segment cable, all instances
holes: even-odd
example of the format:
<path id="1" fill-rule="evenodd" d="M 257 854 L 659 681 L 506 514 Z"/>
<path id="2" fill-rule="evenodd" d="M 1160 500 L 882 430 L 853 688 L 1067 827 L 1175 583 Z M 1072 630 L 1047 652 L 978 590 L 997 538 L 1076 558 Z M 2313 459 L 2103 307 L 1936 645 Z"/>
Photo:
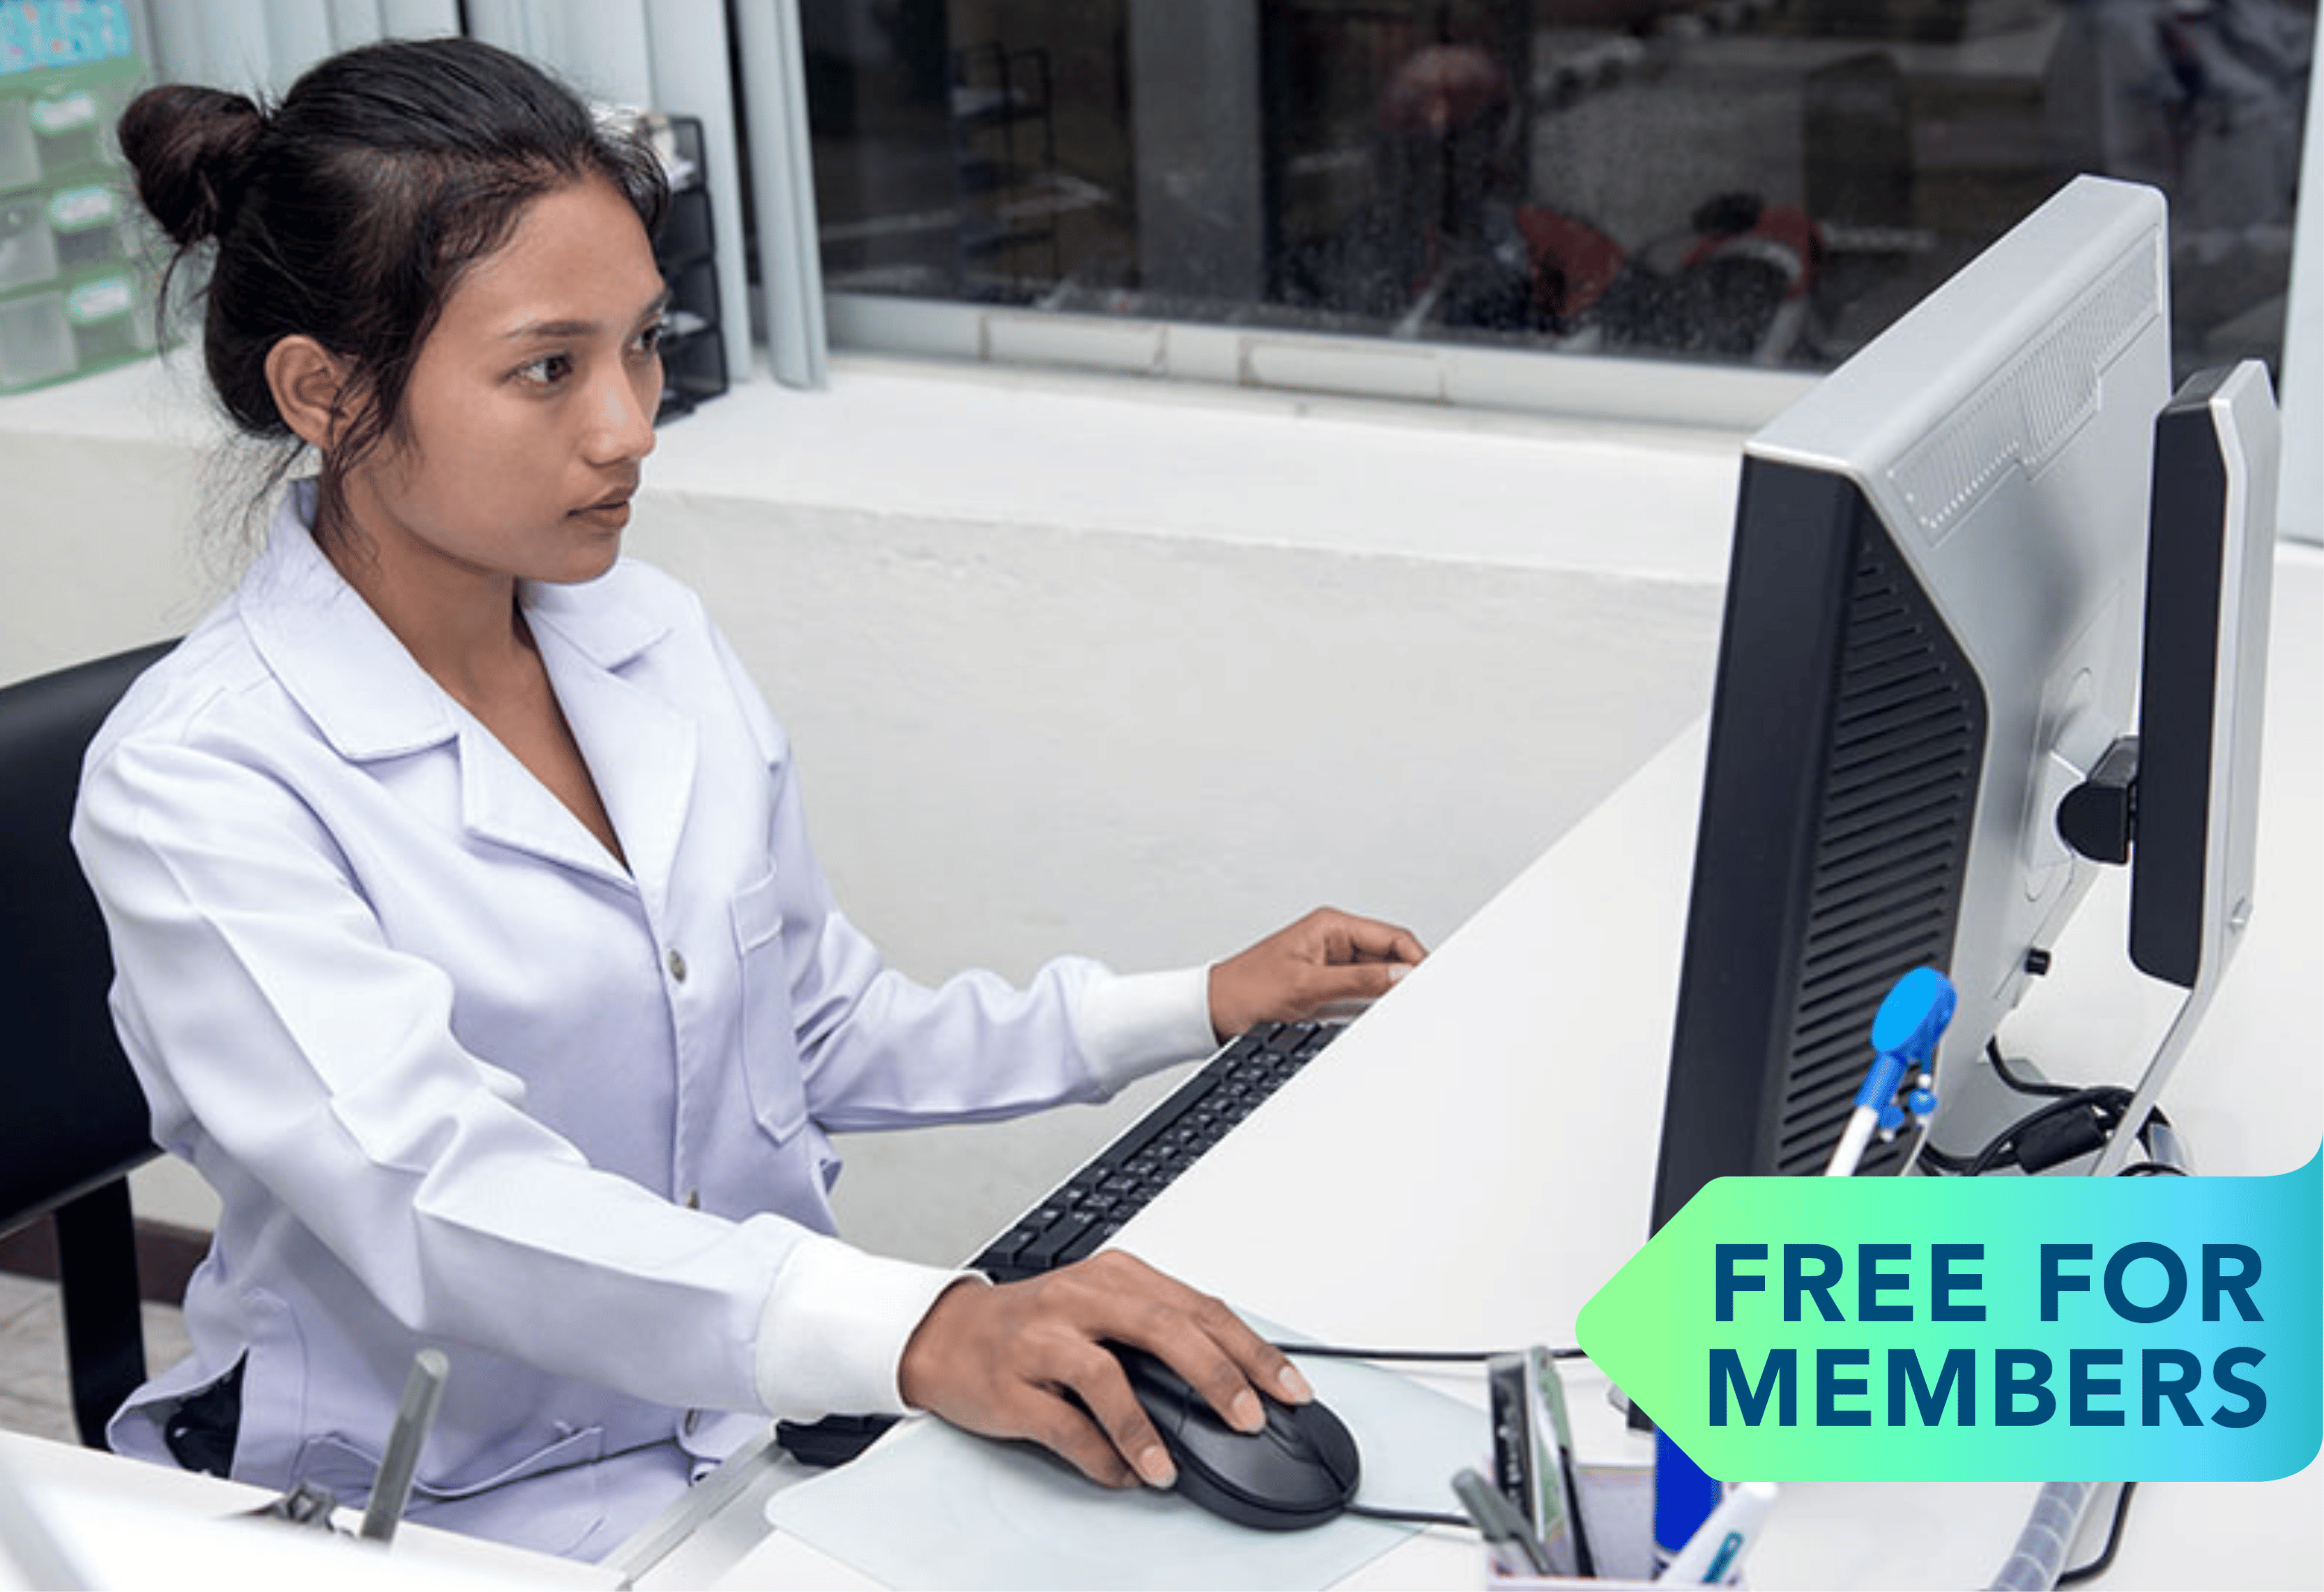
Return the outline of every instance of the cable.
<path id="1" fill-rule="evenodd" d="M 1277 1341 L 1270 1345 L 1285 1354 L 1391 1363 L 1483 1363 L 1510 1352 L 1452 1349 L 1380 1349 L 1335 1345 Z M 1475 1530 L 1475 1523 L 1464 1514 L 1370 1506 L 1350 1503 L 1344 1512 L 1350 1515 L 1388 1523 Z M 1586 1353 L 1579 1348 L 1568 1347 L 1546 1350 L 1552 1359 L 1586 1358 Z"/>
<path id="2" fill-rule="evenodd" d="M 1965 1175 L 1971 1157 L 1956 1155 L 1938 1148 L 1932 1139 L 1925 1136 L 1918 1153 L 1918 1164 L 1939 1174 Z"/>
<path id="3" fill-rule="evenodd" d="M 2091 1498 L 2099 1484 L 2081 1482 L 2049 1482 L 2040 1487 L 2009 1557 L 1987 1586 L 1993 1592 L 2051 1592 L 2056 1586 L 2066 1557 L 2083 1523 Z"/>
<path id="4" fill-rule="evenodd" d="M 2024 1079 L 2015 1074 L 2001 1049 L 1997 1037 L 1989 1037 L 1987 1043 L 1987 1057 L 1997 1076 L 2010 1088 L 2020 1092 L 2036 1096 L 2061 1097 L 2075 1092 L 2073 1087 L 2048 1081 Z M 2169 1118 L 2157 1108 L 2150 1111 L 2148 1122 L 2169 1126 Z M 2147 1130 L 2147 1124 L 2141 1124 L 2142 1136 Z"/>
<path id="5" fill-rule="evenodd" d="M 1914 1160 L 1923 1170 L 1947 1175 L 1975 1176 L 2012 1165 L 2033 1174 L 2103 1147 L 2123 1127 L 2123 1114 L 2135 1097 L 2133 1090 L 2112 1085 L 2080 1088 L 2020 1075 L 2004 1054 L 1996 1036 L 1988 1036 L 1984 1054 L 1996 1077 L 2013 1091 L 2044 1100 L 2047 1103 L 2010 1125 L 1971 1156 L 1965 1157 L 1940 1150 L 1925 1138 Z M 2158 1109 L 2152 1109 L 2136 1130 L 2138 1140 L 2149 1152 L 2148 1158 L 2125 1167 L 2120 1175 L 2188 1175 L 2186 1169 L 2172 1163 L 2168 1148 L 2157 1147 L 2155 1129 L 2169 1142 L 2170 1119 Z"/>
<path id="6" fill-rule="evenodd" d="M 1993 1159 L 2021 1132 L 2036 1119 L 2030 1116 L 2009 1127 L 1974 1155 L 1959 1155 L 1938 1149 L 1932 1139 L 1924 1139 L 1916 1161 L 1924 1169 L 1949 1175 L 1978 1175 L 1997 1164 L 2008 1164 Z M 1995 1035 L 1987 1037 L 1985 1049 L 1986 1058 L 1997 1078 L 2012 1090 L 2023 1094 L 2054 1100 L 2075 1092 L 2070 1087 L 2054 1082 L 2022 1078 L 2013 1071 Z"/>
<path id="7" fill-rule="evenodd" d="M 1275 1342 L 1271 1346 L 1286 1354 L 1388 1363 L 1484 1363 L 1509 1352 L 1451 1349 L 1381 1349 L 1298 1342 Z M 1350 1515 L 1388 1523 L 1434 1526 L 1440 1525 L 1474 1532 L 1476 1524 L 1464 1514 L 1418 1510 L 1402 1510 L 1350 1503 L 1344 1512 Z M 1586 1358 L 1585 1350 L 1571 1347 L 1548 1349 L 1547 1354 L 1554 1359 Z"/>
<path id="8" fill-rule="evenodd" d="M 1924 1141 L 1917 1158 L 1923 1170 L 1944 1175 L 1974 1176 L 2013 1165 L 2033 1174 L 2103 1146 L 2121 1127 L 2121 1113 L 2131 1099 L 2131 1091 L 2115 1085 L 2062 1090 L 2051 1098 L 2049 1104 L 2010 1125 L 1973 1156 L 1952 1155 Z M 2169 1120 L 2159 1110 L 2151 1111 L 2137 1137 L 2150 1151 L 2150 1158 L 2126 1165 L 2118 1176 L 2189 1175 L 2188 1169 L 2154 1157 L 2153 1129 L 2170 1127 Z M 2089 1118 L 2079 1126 L 2070 1119 L 2086 1110 Z M 2025 1153 L 2037 1144 L 2038 1151 L 2030 1161 Z"/>
<path id="9" fill-rule="evenodd" d="M 2095 1578 L 2110 1568 L 2124 1533 L 2129 1505 L 2136 1486 L 2135 1482 L 2124 1482 L 2118 1494 L 2107 1540 L 2098 1557 L 2087 1564 L 2061 1572 L 2055 1585 L 2062 1587 Z"/>
<path id="10" fill-rule="evenodd" d="M 2024 1164 L 2017 1151 L 2024 1136 L 2064 1120 L 2086 1110 L 2101 1119 L 2094 1127 L 2099 1146 L 2118 1127 L 2120 1113 L 2129 1101 L 2132 1091 L 2115 1085 L 2067 1090 L 2004 1130 L 1972 1159 L 1967 1176 L 1981 1175 L 1997 1165 Z"/>
<path id="11" fill-rule="evenodd" d="M 2103 1146 L 2124 1128 L 2123 1116 L 2135 1097 L 2133 1090 L 2112 1085 L 2080 1088 L 2021 1075 L 2003 1052 L 1997 1036 L 1988 1036 L 1984 1054 L 1996 1077 L 2013 1091 L 2043 1100 L 2047 1103 L 2009 1126 L 1967 1161 L 1924 1148 L 1921 1162 L 1937 1171 L 1960 1175 L 1980 1175 L 1997 1167 L 2013 1165 L 2035 1173 Z M 2168 1159 L 2155 1151 L 2151 1130 L 2169 1127 L 2168 1118 L 2152 1109 L 2135 1131 L 2150 1153 L 2147 1164 L 2168 1164 Z"/>
<path id="12" fill-rule="evenodd" d="M 1379 1349 L 1301 1342 L 1277 1341 L 1269 1345 L 1288 1355 L 1304 1355 L 1318 1357 L 1357 1359 L 1387 1363 L 1482 1363 L 1514 1351 L 1499 1350 L 1422 1349 Z M 1587 1358 L 1585 1351 L 1578 1348 L 1559 1348 L 1547 1350 L 1552 1359 Z"/>
<path id="13" fill-rule="evenodd" d="M 1343 1511 L 1349 1515 L 1394 1523 L 1447 1526 L 1473 1532 L 1476 1526 L 1465 1515 L 1427 1511 L 1410 1511 L 1350 1503 Z"/>
<path id="14" fill-rule="evenodd" d="M 1317 1357 L 1356 1359 L 1393 1363 L 1482 1363 L 1494 1357 L 1501 1351 L 1442 1350 L 1384 1350 L 1299 1342 L 1276 1342 L 1271 1345 L 1287 1355 L 1304 1355 Z"/>
<path id="15" fill-rule="evenodd" d="M 2018 1092 L 2039 1096 L 2060 1096 L 2071 1092 L 2071 1087 L 2050 1081 L 2022 1079 L 2013 1072 L 1996 1037 L 1989 1036 L 1987 1043 L 1987 1057 L 1997 1076 L 2006 1085 Z"/>

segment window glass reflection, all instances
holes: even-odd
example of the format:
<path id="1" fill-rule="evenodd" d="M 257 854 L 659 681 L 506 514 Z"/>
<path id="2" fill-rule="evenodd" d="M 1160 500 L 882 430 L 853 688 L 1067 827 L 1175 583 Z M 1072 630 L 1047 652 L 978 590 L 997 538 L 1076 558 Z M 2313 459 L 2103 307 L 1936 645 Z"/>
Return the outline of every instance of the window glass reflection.
<path id="1" fill-rule="evenodd" d="M 2175 334 L 2181 367 L 2279 355 L 2315 0 L 804 0 L 803 17 L 825 282 L 834 290 L 1659 358 L 1825 368 L 1846 357 L 2079 170 L 2154 183 L 2172 203 Z"/>

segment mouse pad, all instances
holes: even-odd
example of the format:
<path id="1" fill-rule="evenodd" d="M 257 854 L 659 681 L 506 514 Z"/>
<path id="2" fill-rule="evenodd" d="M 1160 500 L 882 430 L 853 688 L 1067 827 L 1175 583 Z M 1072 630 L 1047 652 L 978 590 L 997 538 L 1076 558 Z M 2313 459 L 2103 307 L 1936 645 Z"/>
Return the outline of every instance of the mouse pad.
<path id="1" fill-rule="evenodd" d="M 1234 1525 L 1163 1492 L 1102 1489 L 1042 1450 L 977 1438 L 925 1418 L 895 1431 L 858 1461 L 779 1493 L 766 1506 L 770 1523 L 893 1588 L 1320 1588 L 1334 1583 L 1406 1538 L 1415 1527 L 1344 1516 L 1310 1531 L 1269 1533 Z M 1403 1376 L 1366 1364 L 1300 1357 L 1297 1363 L 1317 1393 L 1356 1435 L 1363 1466 L 1357 1503 L 1375 1507 L 1460 1513 L 1449 1480 L 1458 1468 L 1485 1465 L 1490 1444 L 1487 1413 Z"/>

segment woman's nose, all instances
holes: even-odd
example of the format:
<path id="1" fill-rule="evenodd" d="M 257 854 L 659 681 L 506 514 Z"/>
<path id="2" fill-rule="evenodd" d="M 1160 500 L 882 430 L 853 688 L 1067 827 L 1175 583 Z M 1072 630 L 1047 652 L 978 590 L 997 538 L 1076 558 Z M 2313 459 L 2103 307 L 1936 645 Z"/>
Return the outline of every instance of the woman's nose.
<path id="1" fill-rule="evenodd" d="M 630 462 L 651 453 L 658 440 L 653 423 L 660 395 L 658 361 L 651 371 L 618 370 L 606 372 L 593 394 L 592 422 L 587 442 L 592 463 Z"/>

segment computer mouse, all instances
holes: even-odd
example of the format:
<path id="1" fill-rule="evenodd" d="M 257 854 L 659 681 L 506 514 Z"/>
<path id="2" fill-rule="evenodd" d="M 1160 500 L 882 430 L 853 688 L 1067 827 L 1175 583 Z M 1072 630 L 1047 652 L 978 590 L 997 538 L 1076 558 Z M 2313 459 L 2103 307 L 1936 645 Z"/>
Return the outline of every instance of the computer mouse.
<path id="1" fill-rule="evenodd" d="M 1356 1492 L 1360 1472 L 1358 1446 L 1344 1422 L 1320 1403 L 1289 1406 L 1262 1397 L 1268 1421 L 1262 1431 L 1246 1434 L 1229 1425 L 1176 1372 L 1157 1356 L 1126 1346 L 1114 1346 L 1130 1386 L 1151 1419 L 1178 1471 L 1175 1491 L 1186 1501 L 1238 1524 L 1263 1530 L 1289 1531 L 1323 1524 L 1342 1514 Z"/>

